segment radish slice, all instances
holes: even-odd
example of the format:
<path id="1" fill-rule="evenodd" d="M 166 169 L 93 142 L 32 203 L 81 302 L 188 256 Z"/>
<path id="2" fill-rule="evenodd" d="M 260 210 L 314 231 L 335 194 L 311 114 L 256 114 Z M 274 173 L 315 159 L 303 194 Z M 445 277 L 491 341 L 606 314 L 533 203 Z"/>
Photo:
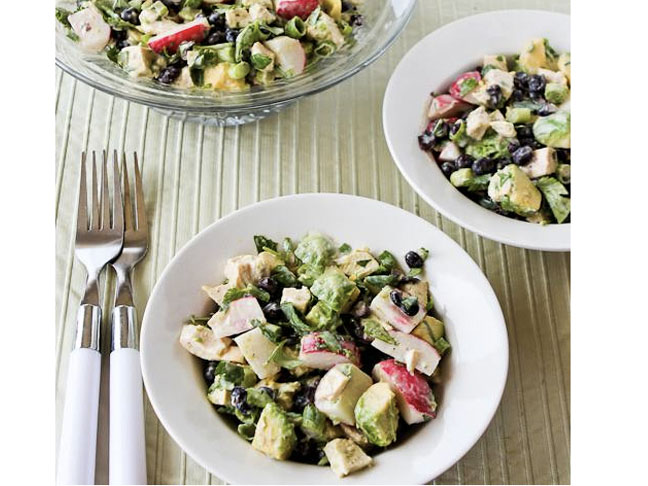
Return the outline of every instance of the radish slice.
<path id="1" fill-rule="evenodd" d="M 208 21 L 202 17 L 189 23 L 182 24 L 177 27 L 151 38 L 148 43 L 149 47 L 155 52 L 160 53 L 165 50 L 170 53 L 175 52 L 182 42 L 192 41 L 199 42 L 203 40 L 210 27 Z"/>

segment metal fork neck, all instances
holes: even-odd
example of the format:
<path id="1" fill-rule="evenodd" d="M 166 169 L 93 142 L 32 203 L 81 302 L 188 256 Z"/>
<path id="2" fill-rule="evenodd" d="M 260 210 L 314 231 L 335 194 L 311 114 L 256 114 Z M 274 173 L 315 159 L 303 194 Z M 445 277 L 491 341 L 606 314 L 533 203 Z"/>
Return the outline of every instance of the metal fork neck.
<path id="1" fill-rule="evenodd" d="M 87 269 L 86 287 L 85 290 L 84 295 L 81 301 L 82 305 L 86 304 L 90 305 L 99 306 L 99 279 L 102 268 L 95 269 Z"/>
<path id="2" fill-rule="evenodd" d="M 115 298 L 114 305 L 115 307 L 123 305 L 128 306 L 133 306 L 133 292 L 131 280 L 132 266 L 113 265 L 117 278 L 115 293 Z"/>

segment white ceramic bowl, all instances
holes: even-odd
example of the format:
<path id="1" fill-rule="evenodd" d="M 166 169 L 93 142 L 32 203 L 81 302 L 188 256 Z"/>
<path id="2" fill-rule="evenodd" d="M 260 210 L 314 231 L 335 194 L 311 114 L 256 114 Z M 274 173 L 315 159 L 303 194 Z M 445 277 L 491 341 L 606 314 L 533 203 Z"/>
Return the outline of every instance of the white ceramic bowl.
<path id="1" fill-rule="evenodd" d="M 424 483 L 439 475 L 463 456 L 485 431 L 499 403 L 507 376 L 508 346 L 505 322 L 494 292 L 476 264 L 454 241 L 426 221 L 395 207 L 365 198 L 332 194 L 307 194 L 274 199 L 250 206 L 216 222 L 192 239 L 169 264 L 153 290 L 144 316 L 141 337 L 141 351 L 144 382 L 153 408 L 167 431 L 193 459 L 217 476 L 231 483 L 256 484 L 347 484 Z M 254 253 L 253 234 L 262 234 L 277 239 L 287 236 L 298 239 L 311 230 L 319 231 L 335 239 L 338 244 L 345 242 L 353 246 L 366 245 L 377 251 L 388 249 L 400 258 L 412 248 L 427 247 L 431 253 L 424 267 L 437 308 L 446 324 L 448 339 L 452 346 L 444 368 L 445 383 L 437 392 L 440 405 L 438 418 L 420 427 L 404 441 L 375 457 L 375 466 L 339 481 L 330 468 L 273 460 L 254 450 L 206 399 L 206 389 L 199 360 L 188 353 L 177 343 L 182 323 L 190 315 L 206 311 L 208 302 L 200 289 L 202 284 L 221 281 L 226 258 L 245 253 Z"/>
<path id="2" fill-rule="evenodd" d="M 453 187 L 430 157 L 419 148 L 417 140 L 424 118 L 424 109 L 432 91 L 443 92 L 458 75 L 480 64 L 485 54 L 513 54 L 519 52 L 528 40 L 537 37 L 546 37 L 559 52 L 570 51 L 570 19 L 568 15 L 541 11 L 519 10 L 506 10 L 486 13 L 464 18 L 446 25 L 425 37 L 406 54 L 393 73 L 386 90 L 383 106 L 383 127 L 390 151 L 403 176 L 422 198 L 452 221 L 487 238 L 518 247 L 552 251 L 570 251 L 570 224 L 542 226 L 501 216 L 480 206 L 466 197 Z"/>

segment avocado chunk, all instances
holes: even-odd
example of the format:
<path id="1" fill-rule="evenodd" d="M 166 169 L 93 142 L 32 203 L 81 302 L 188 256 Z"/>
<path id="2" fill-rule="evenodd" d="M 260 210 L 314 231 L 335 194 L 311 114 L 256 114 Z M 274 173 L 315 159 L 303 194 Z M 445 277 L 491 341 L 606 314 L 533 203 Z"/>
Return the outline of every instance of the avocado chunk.
<path id="1" fill-rule="evenodd" d="M 370 252 L 366 249 L 357 249 L 341 257 L 336 261 L 342 271 L 353 280 L 361 279 L 375 272 L 379 268 L 379 264 Z"/>
<path id="2" fill-rule="evenodd" d="M 538 118 L 533 125 L 533 133 L 535 138 L 541 143 L 550 147 L 559 148 L 570 148 L 570 113 L 566 111 L 559 111 L 547 116 Z"/>
<path id="3" fill-rule="evenodd" d="M 252 443 L 254 448 L 270 457 L 279 460 L 286 460 L 290 456 L 297 441 L 297 437 L 295 431 L 294 426 L 280 407 L 276 404 L 272 402 L 267 404 L 264 408 L 258 421 Z"/>
<path id="4" fill-rule="evenodd" d="M 488 188 L 488 194 L 490 198 L 504 209 L 513 212 L 522 216 L 527 216 L 537 211 L 540 207 L 542 199 L 541 193 L 534 185 L 526 174 L 515 164 L 510 164 L 496 172 L 490 181 Z"/>
<path id="5" fill-rule="evenodd" d="M 542 38 L 537 38 L 532 40 L 525 46 L 518 59 L 518 67 L 522 70 L 530 74 L 536 74 L 539 68 L 547 68 L 548 64 L 545 46 L 545 40 Z"/>
<path id="6" fill-rule="evenodd" d="M 300 425 L 301 429 L 306 436 L 320 443 L 324 443 L 332 439 L 340 436 L 343 432 L 336 426 L 332 425 L 330 421 L 312 404 L 308 404 L 304 409 L 302 413 L 302 420 Z"/>
<path id="7" fill-rule="evenodd" d="M 348 309 L 358 296 L 360 292 L 356 285 L 337 267 L 328 267 L 324 273 L 315 280 L 311 288 L 311 293 L 317 297 L 320 302 L 324 302 L 328 307 L 337 312 L 342 312 Z"/>
<path id="8" fill-rule="evenodd" d="M 469 181 L 474 178 L 474 174 L 471 168 L 462 168 L 453 172 L 450 177 L 450 181 L 454 187 L 464 187 L 468 185 Z"/>
<path id="9" fill-rule="evenodd" d="M 353 472 L 363 469 L 372 464 L 372 460 L 359 446 L 349 439 L 334 439 L 326 444 L 323 450 L 335 474 L 339 477 L 343 477 Z"/>
<path id="10" fill-rule="evenodd" d="M 300 241 L 294 253 L 304 264 L 314 267 L 324 269 L 330 262 L 335 253 L 335 249 L 329 239 L 318 233 L 310 233 Z"/>
<path id="11" fill-rule="evenodd" d="M 373 385 L 366 390 L 357 402 L 354 412 L 357 426 L 365 435 L 371 443 L 381 447 L 385 447 L 396 440 L 396 432 L 399 418 L 397 405 L 396 396 L 387 383 L 380 382 Z"/>
<path id="12" fill-rule="evenodd" d="M 569 94 L 569 89 L 566 84 L 560 83 L 551 82 L 546 84 L 545 89 L 545 96 L 546 100 L 557 105 L 562 104 L 567 98 Z"/>
<path id="13" fill-rule="evenodd" d="M 311 309 L 305 317 L 305 319 L 309 326 L 316 330 L 333 330 L 341 324 L 341 320 L 337 312 L 332 309 L 322 301 L 318 301 Z"/>
<path id="14" fill-rule="evenodd" d="M 322 378 L 315 392 L 315 406 L 335 424 L 342 423 L 349 425 L 355 425 L 354 409 L 359 398 L 372 384 L 372 378 L 351 363 L 341 363 L 330 369 Z"/>
<path id="15" fill-rule="evenodd" d="M 533 115 L 530 108 L 518 107 L 514 107 L 508 106 L 506 112 L 506 120 L 514 124 L 523 124 L 530 123 L 533 119 Z"/>

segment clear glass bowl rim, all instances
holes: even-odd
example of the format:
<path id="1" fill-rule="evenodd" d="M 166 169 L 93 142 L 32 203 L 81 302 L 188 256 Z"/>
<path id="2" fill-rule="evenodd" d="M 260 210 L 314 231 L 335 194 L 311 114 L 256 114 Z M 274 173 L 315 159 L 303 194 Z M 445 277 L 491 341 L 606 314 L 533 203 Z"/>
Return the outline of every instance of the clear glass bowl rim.
<path id="1" fill-rule="evenodd" d="M 416 0 L 390 0 L 398 3 L 405 2 L 400 14 L 396 15 L 395 26 L 387 37 L 366 55 L 360 57 L 360 53 L 354 53 L 362 59 L 356 64 L 346 63 L 339 73 L 321 80 L 305 82 L 314 73 L 309 73 L 303 78 L 301 86 L 297 87 L 288 82 L 277 87 L 273 86 L 248 95 L 254 99 L 250 101 L 238 102 L 223 104 L 218 97 L 189 95 L 174 89 L 174 96 L 169 96 L 169 92 L 147 86 L 137 80 L 130 81 L 134 86 L 125 85 L 124 89 L 110 86 L 99 72 L 95 71 L 96 76 L 90 76 L 67 63 L 61 54 L 61 42 L 69 42 L 58 28 L 56 34 L 56 53 L 55 62 L 58 67 L 75 78 L 105 93 L 158 109 L 186 112 L 206 112 L 223 113 L 244 111 L 271 110 L 275 107 L 283 106 L 300 98 L 322 92 L 346 80 L 374 62 L 392 45 L 409 23 L 416 5 Z M 315 74 L 325 72 L 326 68 L 318 71 L 315 67 Z M 78 60 L 81 64 L 88 61 Z"/>

